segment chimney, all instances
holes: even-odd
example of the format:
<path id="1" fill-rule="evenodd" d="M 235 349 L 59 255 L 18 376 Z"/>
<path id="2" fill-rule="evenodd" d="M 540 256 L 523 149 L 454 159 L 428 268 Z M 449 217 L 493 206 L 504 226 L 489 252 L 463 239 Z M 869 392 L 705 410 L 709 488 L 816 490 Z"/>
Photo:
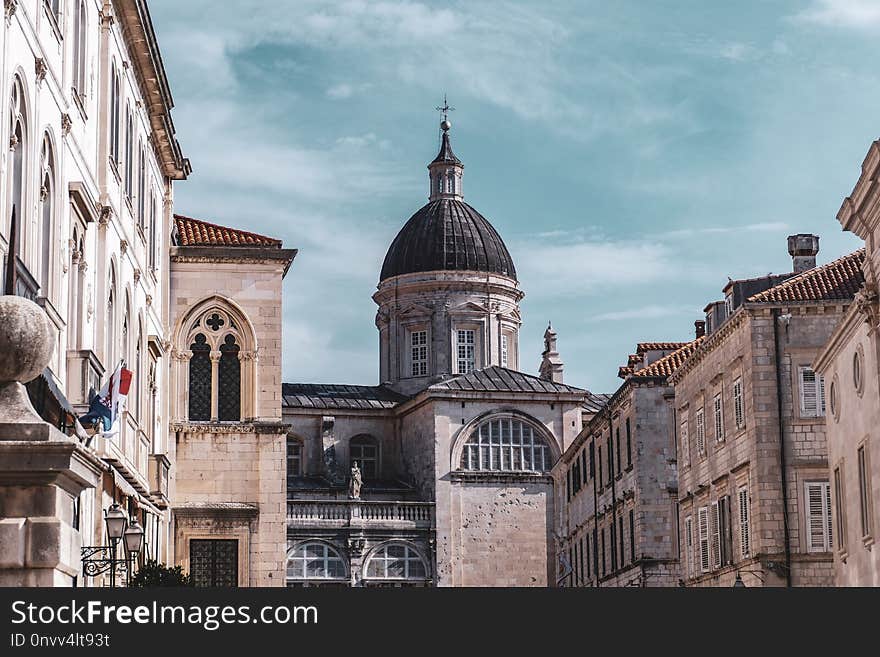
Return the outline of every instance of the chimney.
<path id="1" fill-rule="evenodd" d="M 704 337 L 706 333 L 706 324 L 705 320 L 698 320 L 694 322 L 695 330 L 695 338 L 698 339 Z"/>
<path id="2" fill-rule="evenodd" d="M 788 237 L 788 250 L 793 260 L 793 273 L 799 274 L 812 269 L 816 267 L 816 257 L 819 251 L 819 236 L 811 234 L 797 234 Z"/>

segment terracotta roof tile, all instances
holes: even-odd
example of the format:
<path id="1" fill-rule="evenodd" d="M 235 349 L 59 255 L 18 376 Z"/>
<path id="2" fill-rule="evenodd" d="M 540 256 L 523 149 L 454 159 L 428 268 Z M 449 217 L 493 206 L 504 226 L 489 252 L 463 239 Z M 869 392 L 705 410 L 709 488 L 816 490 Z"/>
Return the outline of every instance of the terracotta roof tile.
<path id="1" fill-rule="evenodd" d="M 648 351 L 678 350 L 690 343 L 684 342 L 644 342 L 637 344 L 637 354 L 643 354 Z"/>
<path id="2" fill-rule="evenodd" d="M 671 375 L 696 349 L 705 339 L 704 336 L 691 342 L 683 344 L 680 348 L 664 357 L 659 359 L 647 367 L 636 372 L 632 373 L 633 378 L 650 377 L 666 377 Z"/>
<path id="3" fill-rule="evenodd" d="M 791 278 L 782 283 L 749 298 L 748 302 L 798 302 L 844 300 L 852 299 L 865 281 L 861 268 L 865 255 L 865 249 L 860 249 L 823 266 L 814 268 Z"/>
<path id="4" fill-rule="evenodd" d="M 282 243 L 280 240 L 245 231 L 222 226 L 196 219 L 180 215 L 174 215 L 176 227 L 176 246 L 212 246 L 235 247 L 271 247 L 280 248 Z"/>

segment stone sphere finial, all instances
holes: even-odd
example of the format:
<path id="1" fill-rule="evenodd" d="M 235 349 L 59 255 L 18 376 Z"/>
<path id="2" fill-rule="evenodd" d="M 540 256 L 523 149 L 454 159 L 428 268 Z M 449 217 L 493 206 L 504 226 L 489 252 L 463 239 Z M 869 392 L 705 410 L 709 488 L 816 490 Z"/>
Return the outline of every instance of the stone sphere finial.
<path id="1" fill-rule="evenodd" d="M 452 125 L 450 121 L 446 119 L 445 119 L 441 122 L 440 126 L 441 128 L 444 132 L 448 132 L 451 128 Z"/>
<path id="2" fill-rule="evenodd" d="M 44 310 L 30 300 L 16 296 L 0 296 L 0 375 L 0 384 L 11 382 L 26 383 L 38 377 L 49 363 L 53 352 L 55 339 L 53 328 Z"/>

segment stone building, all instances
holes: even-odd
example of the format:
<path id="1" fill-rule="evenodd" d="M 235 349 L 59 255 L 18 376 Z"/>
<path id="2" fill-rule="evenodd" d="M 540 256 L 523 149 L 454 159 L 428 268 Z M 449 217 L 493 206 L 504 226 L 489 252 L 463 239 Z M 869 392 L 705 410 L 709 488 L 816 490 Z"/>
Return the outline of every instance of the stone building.
<path id="1" fill-rule="evenodd" d="M 557 551 L 562 555 L 558 584 L 566 587 L 677 586 L 680 580 L 677 516 L 678 484 L 676 461 L 674 391 L 667 378 L 703 341 L 702 322 L 698 322 L 698 338 L 688 343 L 641 343 L 618 375 L 625 381 L 595 416 L 590 419 L 554 467 Z"/>
<path id="2" fill-rule="evenodd" d="M 746 586 L 827 585 L 833 583 L 832 550 L 836 540 L 831 521 L 831 503 L 825 419 L 824 380 L 814 369 L 817 356 L 847 311 L 862 281 L 862 251 L 850 254 L 821 267 L 815 266 L 819 238 L 808 234 L 789 237 L 789 251 L 794 260 L 794 274 L 734 281 L 724 288 L 725 300 L 707 307 L 708 334 L 699 346 L 669 377 L 675 389 L 676 422 L 678 426 L 678 462 L 682 571 L 688 586 L 731 586 L 739 577 Z"/>
<path id="3" fill-rule="evenodd" d="M 861 269 L 865 282 L 817 359 L 816 370 L 829 382 L 826 392 L 829 411 L 826 430 L 831 477 L 834 527 L 837 537 L 834 547 L 835 583 L 839 586 L 880 586 L 880 557 L 874 544 L 880 516 L 877 502 L 880 498 L 880 371 L 880 308 L 877 289 L 880 269 L 880 250 L 877 246 L 880 229 L 879 209 L 876 181 L 880 164 L 880 143 L 874 141 L 863 163 L 861 175 L 852 193 L 844 201 L 837 217 L 843 229 L 852 232 L 865 241 L 866 250 Z"/>
<path id="4" fill-rule="evenodd" d="M 282 248 L 281 241 L 176 214 L 170 254 L 171 363 L 168 413 L 174 440 L 169 440 L 169 459 L 174 465 L 170 472 L 168 490 L 174 517 L 174 561 L 191 574 L 198 585 L 284 586 L 286 528 L 285 427 L 281 422 L 281 285 L 297 252 Z"/>
<path id="5" fill-rule="evenodd" d="M 146 530 L 146 555 L 166 561 L 170 542 L 170 514 L 157 472 L 167 465 L 167 417 L 162 410 L 167 401 L 168 252 L 174 182 L 185 179 L 190 169 L 175 136 L 171 110 L 173 104 L 146 5 L 142 0 L 8 0 L 0 30 L 0 47 L 3 51 L 0 138 L 10 145 L 0 163 L 0 256 L 6 264 L 14 260 L 17 294 L 35 300 L 47 313 L 56 341 L 49 366 L 27 386 L 35 406 L 57 426 L 69 432 L 73 418 L 86 411 L 90 389 L 97 389 L 122 360 L 135 373 L 128 408 L 117 437 L 95 439 L 89 448 L 103 466 L 97 488 L 83 492 L 64 513 L 86 546 L 105 544 L 101 511 L 116 499 Z"/>
<path id="6" fill-rule="evenodd" d="M 581 429 L 587 392 L 565 384 L 554 331 L 547 329 L 541 378 L 520 372 L 520 290 L 514 263 L 500 236 L 488 221 L 462 198 L 463 164 L 451 150 L 449 121 L 443 120 L 440 152 L 429 165 L 430 201 L 408 220 L 388 250 L 375 296 L 380 350 L 380 386 L 284 384 L 283 418 L 290 426 L 287 449 L 288 505 L 288 582 L 292 585 L 381 586 L 545 586 L 554 579 L 556 570 L 551 538 L 554 500 L 550 469 Z M 363 488 L 350 486 L 355 477 L 362 477 Z"/>

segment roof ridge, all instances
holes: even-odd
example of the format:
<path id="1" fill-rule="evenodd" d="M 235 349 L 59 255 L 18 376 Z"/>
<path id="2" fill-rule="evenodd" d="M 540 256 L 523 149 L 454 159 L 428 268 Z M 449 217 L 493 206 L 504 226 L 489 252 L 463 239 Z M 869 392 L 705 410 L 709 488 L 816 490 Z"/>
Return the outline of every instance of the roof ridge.
<path id="1" fill-rule="evenodd" d="M 254 238 L 271 242 L 278 245 L 282 244 L 282 240 L 261 234 L 229 226 L 219 224 L 205 220 L 177 213 L 173 214 L 175 221 L 181 221 L 194 222 L 204 226 L 222 230 L 231 231 L 240 235 L 248 236 Z"/>
<path id="2" fill-rule="evenodd" d="M 686 343 L 678 349 L 655 361 L 651 364 L 639 370 L 634 371 L 631 376 L 635 377 L 666 376 L 662 371 L 666 365 L 680 357 L 689 355 L 691 354 L 683 352 L 689 352 L 696 348 L 700 343 L 706 339 L 705 335 Z"/>

